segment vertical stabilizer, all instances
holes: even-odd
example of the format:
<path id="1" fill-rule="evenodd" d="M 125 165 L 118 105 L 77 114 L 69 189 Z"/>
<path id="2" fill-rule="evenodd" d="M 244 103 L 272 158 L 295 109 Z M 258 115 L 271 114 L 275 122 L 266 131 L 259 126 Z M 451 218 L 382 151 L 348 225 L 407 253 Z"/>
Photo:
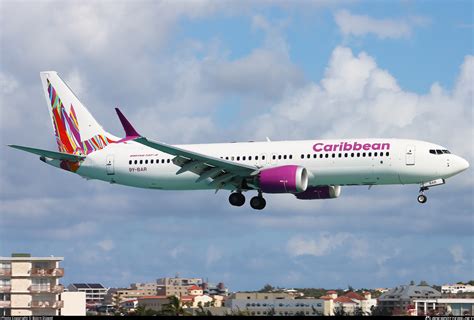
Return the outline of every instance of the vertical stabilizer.
<path id="1" fill-rule="evenodd" d="M 71 154 L 87 154 L 103 148 L 109 144 L 118 140 L 117 138 L 104 130 L 66 84 L 55 71 L 46 71 L 40 73 L 43 87 L 50 114 L 59 151 Z"/>

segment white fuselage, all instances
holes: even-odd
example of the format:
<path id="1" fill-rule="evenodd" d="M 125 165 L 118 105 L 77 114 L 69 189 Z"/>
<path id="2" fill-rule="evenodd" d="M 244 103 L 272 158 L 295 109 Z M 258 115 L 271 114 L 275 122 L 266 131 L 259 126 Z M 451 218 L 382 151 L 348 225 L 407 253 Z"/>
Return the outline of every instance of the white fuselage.
<path id="1" fill-rule="evenodd" d="M 340 185 L 418 184 L 442 178 L 446 179 L 466 169 L 467 162 L 460 157 L 450 153 L 434 154 L 429 150 L 447 150 L 441 146 L 422 141 L 397 139 L 344 139 L 340 140 L 317 140 L 204 144 L 180 145 L 181 148 L 214 157 L 263 168 L 285 165 L 297 165 L 305 167 L 309 172 L 309 186 Z M 108 145 L 103 149 L 89 154 L 76 173 L 87 178 L 96 179 L 129 186 L 168 190 L 185 190 L 212 189 L 216 186 L 209 185 L 210 179 L 196 183 L 197 175 L 191 172 L 175 174 L 181 168 L 172 163 L 173 156 L 156 150 L 130 140 L 129 142 Z M 57 166 L 57 161 L 47 161 L 53 165 Z M 343 146 L 350 144 L 351 150 Z"/>

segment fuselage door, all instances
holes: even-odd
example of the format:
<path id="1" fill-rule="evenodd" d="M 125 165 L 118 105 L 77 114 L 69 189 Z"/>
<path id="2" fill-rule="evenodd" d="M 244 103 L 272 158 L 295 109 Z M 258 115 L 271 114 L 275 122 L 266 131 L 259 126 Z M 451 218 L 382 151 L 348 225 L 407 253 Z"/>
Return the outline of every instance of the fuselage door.
<path id="1" fill-rule="evenodd" d="M 410 145 L 406 147 L 406 165 L 415 165 L 415 147 L 414 145 Z"/>
<path id="2" fill-rule="evenodd" d="M 114 156 L 112 155 L 107 155 L 106 162 L 106 169 L 107 175 L 113 175 L 115 174 L 114 167 Z"/>

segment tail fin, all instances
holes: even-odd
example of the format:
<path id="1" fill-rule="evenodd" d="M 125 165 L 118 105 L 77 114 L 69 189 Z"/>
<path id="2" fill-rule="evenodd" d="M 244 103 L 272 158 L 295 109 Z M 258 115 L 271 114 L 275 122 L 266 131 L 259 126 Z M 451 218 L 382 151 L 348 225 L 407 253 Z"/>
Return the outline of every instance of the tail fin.
<path id="1" fill-rule="evenodd" d="M 118 140 L 118 138 L 105 131 L 99 123 L 94 118 L 62 79 L 58 75 L 56 71 L 46 71 L 40 73 L 43 87 L 49 110 L 59 151 L 64 153 L 85 155 L 103 148 L 109 144 Z"/>

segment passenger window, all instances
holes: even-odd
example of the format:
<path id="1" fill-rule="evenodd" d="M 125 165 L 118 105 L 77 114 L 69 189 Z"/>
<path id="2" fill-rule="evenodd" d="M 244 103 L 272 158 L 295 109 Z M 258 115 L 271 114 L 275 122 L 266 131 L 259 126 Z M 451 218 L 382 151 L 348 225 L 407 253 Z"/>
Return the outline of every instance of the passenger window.
<path id="1" fill-rule="evenodd" d="M 278 155 L 278 159 L 281 160 L 282 156 L 280 155 Z"/>
<path id="2" fill-rule="evenodd" d="M 389 156 L 389 152 L 386 152 L 386 156 L 388 157 Z"/>
<path id="3" fill-rule="evenodd" d="M 366 153 L 365 152 L 361 155 L 364 157 L 366 157 Z"/>
<path id="4" fill-rule="evenodd" d="M 360 153 L 357 153 L 357 157 L 360 157 Z"/>
<path id="5" fill-rule="evenodd" d="M 376 152 L 375 151 L 374 156 L 377 157 L 378 153 Z"/>
<path id="6" fill-rule="evenodd" d="M 156 159 L 156 164 L 159 164 L 159 159 Z"/>
<path id="7" fill-rule="evenodd" d="M 258 160 L 258 156 L 255 156 L 255 160 Z"/>
<path id="8" fill-rule="evenodd" d="M 430 152 L 428 153 L 432 154 L 436 154 L 435 150 L 432 149 L 428 151 Z"/>
<path id="9" fill-rule="evenodd" d="M 325 158 L 328 158 L 329 156 L 329 154 L 325 154 Z"/>
<path id="10" fill-rule="evenodd" d="M 235 157 L 234 159 L 234 155 L 233 157 L 232 155 L 231 160 L 234 161 Z"/>
<path id="11" fill-rule="evenodd" d="M 370 153 L 369 151 L 368 156 L 371 157 L 372 155 L 371 151 Z"/>
<path id="12" fill-rule="evenodd" d="M 342 157 L 342 153 L 339 153 L 338 156 L 340 159 Z"/>
<path id="13" fill-rule="evenodd" d="M 273 154 L 272 159 L 275 160 L 276 158 L 275 154 L 274 156 Z"/>
<path id="14" fill-rule="evenodd" d="M 167 159 L 167 163 L 170 163 L 171 160 L 169 159 Z"/>
<path id="15" fill-rule="evenodd" d="M 348 157 L 348 153 L 345 153 L 344 156 L 346 159 Z"/>
<path id="16" fill-rule="evenodd" d="M 323 154 L 320 154 L 319 157 L 322 158 L 323 158 Z"/>
<path id="17" fill-rule="evenodd" d="M 437 154 L 442 154 L 442 151 L 440 150 L 436 150 Z"/>
<path id="18" fill-rule="evenodd" d="M 129 165 L 133 164 L 132 163 L 132 160 L 129 160 Z"/>
<path id="19" fill-rule="evenodd" d="M 140 164 L 143 164 L 143 160 L 140 160 Z"/>
<path id="20" fill-rule="evenodd" d="M 287 155 L 284 155 L 283 158 L 284 159 L 286 160 L 287 159 Z"/>
<path id="21" fill-rule="evenodd" d="M 351 157 L 354 157 L 354 153 L 351 153 Z"/>
<path id="22" fill-rule="evenodd" d="M 245 161 L 246 160 L 246 156 L 243 156 L 242 160 Z"/>
<path id="23" fill-rule="evenodd" d="M 162 159 L 161 162 L 163 165 L 165 163 L 165 159 Z"/>
<path id="24" fill-rule="evenodd" d="M 135 160 L 134 162 L 135 166 L 137 164 L 137 160 Z"/>
<path id="25" fill-rule="evenodd" d="M 315 158 L 317 158 L 317 154 L 313 154 L 313 158 L 317 159 Z"/>
<path id="26" fill-rule="evenodd" d="M 332 157 L 333 158 L 335 158 L 335 154 L 333 152 Z"/>
<path id="27" fill-rule="evenodd" d="M 239 161 L 240 161 L 240 156 L 237 156 L 236 160 Z"/>
<path id="28" fill-rule="evenodd" d="M 307 155 L 308 160 L 311 156 L 310 154 L 307 154 Z"/>
<path id="29" fill-rule="evenodd" d="M 249 161 L 252 160 L 252 156 L 247 157 L 249 158 Z"/>
<path id="30" fill-rule="evenodd" d="M 152 165 L 154 163 L 154 159 L 151 159 L 150 162 Z"/>
<path id="31" fill-rule="evenodd" d="M 148 164 L 148 160 L 149 159 L 145 160 L 145 164 Z"/>
<path id="32" fill-rule="evenodd" d="M 304 154 L 301 154 L 301 159 L 304 159 Z"/>
<path id="33" fill-rule="evenodd" d="M 229 157 L 227 156 L 224 158 L 227 160 L 229 160 Z"/>

